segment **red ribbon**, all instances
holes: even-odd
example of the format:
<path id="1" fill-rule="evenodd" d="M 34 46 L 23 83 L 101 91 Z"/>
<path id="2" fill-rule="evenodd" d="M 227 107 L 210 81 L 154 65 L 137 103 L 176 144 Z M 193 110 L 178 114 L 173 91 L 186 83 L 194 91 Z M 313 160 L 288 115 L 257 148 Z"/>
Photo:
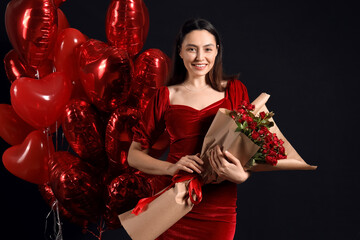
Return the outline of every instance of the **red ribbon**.
<path id="1" fill-rule="evenodd" d="M 202 184 L 199 175 L 191 174 L 176 174 L 172 179 L 172 183 L 167 187 L 160 192 L 153 196 L 146 198 L 141 199 L 135 207 L 132 212 L 133 214 L 137 215 L 146 210 L 147 205 L 149 204 L 158 197 L 175 185 L 175 183 L 182 182 L 190 180 L 188 187 L 188 191 L 190 199 L 191 202 L 196 205 L 197 204 L 201 202 L 202 198 L 202 192 L 201 188 Z M 194 199 L 194 195 L 196 196 L 196 200 Z"/>

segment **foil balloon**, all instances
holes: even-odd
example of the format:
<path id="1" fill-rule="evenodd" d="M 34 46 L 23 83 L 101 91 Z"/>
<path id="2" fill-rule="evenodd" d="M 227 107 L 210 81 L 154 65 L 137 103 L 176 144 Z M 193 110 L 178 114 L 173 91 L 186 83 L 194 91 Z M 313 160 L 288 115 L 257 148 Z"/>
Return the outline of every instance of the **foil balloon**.
<path id="1" fill-rule="evenodd" d="M 16 145 L 21 144 L 28 135 L 31 132 L 35 130 L 35 129 L 28 124 L 19 117 L 13 109 L 11 105 L 5 104 L 0 104 L 0 137 L 5 140 L 8 144 L 12 145 Z"/>
<path id="2" fill-rule="evenodd" d="M 37 130 L 30 133 L 25 139 L 22 144 L 13 146 L 7 149 L 4 153 L 2 159 L 3 159 L 3 163 L 7 170 L 16 176 L 22 179 L 32 183 L 38 184 L 42 184 L 48 181 L 48 162 L 52 155 L 54 151 L 54 147 L 52 142 L 50 138 L 43 132 Z"/>
<path id="3" fill-rule="evenodd" d="M 75 49 L 87 40 L 86 36 L 76 29 L 72 28 L 67 28 L 58 33 L 57 39 L 54 46 L 53 53 L 54 64 L 56 71 L 60 72 L 64 72 L 65 74 L 70 80 L 73 86 L 72 98 L 80 98 L 87 99 L 86 94 L 81 84 L 79 75 L 78 71 L 77 60 L 75 56 Z"/>
<path id="4" fill-rule="evenodd" d="M 59 203 L 56 198 L 52 190 L 50 185 L 47 183 L 38 186 L 39 191 L 41 195 L 47 204 L 55 211 L 59 210 L 60 215 L 65 218 L 69 221 L 80 226 L 84 228 L 86 228 L 88 221 L 85 219 L 78 217 L 77 216 L 72 214 Z"/>
<path id="5" fill-rule="evenodd" d="M 79 65 L 80 78 L 85 91 L 92 103 L 99 109 L 103 111 L 111 112 L 117 108 L 126 101 L 129 93 L 129 87 L 133 74 L 133 65 L 132 61 L 124 51 L 108 45 L 100 41 L 94 39 L 90 39 L 81 45 L 77 50 Z"/>
<path id="6" fill-rule="evenodd" d="M 54 72 L 41 79 L 36 79 L 24 77 L 17 79 L 11 86 L 10 92 L 12 105 L 16 113 L 24 120 L 35 128 L 41 128 L 51 126 L 60 117 L 64 110 L 66 105 L 70 98 L 71 90 L 70 82 L 63 72 Z"/>
<path id="7" fill-rule="evenodd" d="M 114 229 L 118 228 L 122 225 L 119 220 L 118 215 L 134 207 L 141 198 L 148 197 L 152 195 L 152 190 L 151 186 L 144 176 L 137 173 L 124 173 L 113 179 L 107 187 L 105 194 L 105 204 L 106 208 L 104 216 L 105 222 L 109 229 Z"/>
<path id="8" fill-rule="evenodd" d="M 12 82 L 19 78 L 24 77 L 37 78 L 41 78 L 53 72 L 53 64 L 51 60 L 47 59 L 43 61 L 42 65 L 39 66 L 36 70 L 27 65 L 26 63 L 22 61 L 17 53 L 14 49 L 12 49 L 5 55 L 4 59 L 4 63 L 6 74 L 10 82 Z"/>
<path id="9" fill-rule="evenodd" d="M 131 84 L 131 93 L 128 101 L 129 105 L 135 105 L 139 108 L 143 110 L 146 108 L 148 102 L 155 92 L 158 87 L 165 85 L 169 73 L 170 63 L 170 58 L 164 53 L 158 49 L 148 49 L 138 56 L 134 63 L 134 79 Z"/>
<path id="10" fill-rule="evenodd" d="M 128 151 L 131 143 L 133 135 L 132 128 L 137 123 L 141 116 L 141 112 L 139 110 L 125 106 L 122 106 L 114 111 L 109 120 L 106 128 L 105 143 L 106 152 L 109 159 L 109 171 L 115 174 L 119 174 L 125 172 L 129 167 L 127 160 Z"/>
<path id="11" fill-rule="evenodd" d="M 43 63 L 48 57 L 49 53 L 56 38 L 58 21 L 57 16 L 57 9 L 52 0 L 13 0 L 8 3 L 5 14 L 5 24 L 8 37 L 13 47 L 16 51 L 27 64 L 35 69 Z"/>
<path id="12" fill-rule="evenodd" d="M 65 1 L 66 3 L 66 0 L 53 0 L 53 1 L 56 6 L 56 7 L 60 7 Z"/>
<path id="13" fill-rule="evenodd" d="M 105 154 L 104 133 L 103 125 L 95 109 L 88 103 L 82 100 L 75 99 L 70 101 L 66 107 L 62 125 L 65 136 L 71 147 L 82 159 L 99 168 L 103 168 L 107 165 L 106 152 Z"/>
<path id="14" fill-rule="evenodd" d="M 125 51 L 132 57 L 135 56 L 142 49 L 145 42 L 148 31 L 149 25 L 149 16 L 147 8 L 142 0 L 112 0 L 109 5 L 107 12 L 106 19 L 106 34 L 109 44 Z"/>
<path id="15" fill-rule="evenodd" d="M 102 187 L 98 177 L 94 172 L 94 168 L 87 163 L 67 152 L 55 152 L 53 158 L 49 163 L 50 186 L 56 198 L 61 204 L 66 209 L 72 214 L 90 221 L 95 221 L 101 215 L 103 210 Z"/>

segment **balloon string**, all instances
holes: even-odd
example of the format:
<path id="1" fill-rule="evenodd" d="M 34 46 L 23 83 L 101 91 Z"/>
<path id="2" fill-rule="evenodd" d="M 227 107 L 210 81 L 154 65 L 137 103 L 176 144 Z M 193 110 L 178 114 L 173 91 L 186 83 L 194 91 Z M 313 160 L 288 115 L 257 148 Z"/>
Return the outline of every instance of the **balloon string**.
<path id="1" fill-rule="evenodd" d="M 56 128 L 55 132 L 55 136 L 56 138 L 55 139 L 56 151 L 58 151 L 58 121 L 56 121 L 55 124 L 55 128 Z"/>
<path id="2" fill-rule="evenodd" d="M 104 218 L 101 218 L 100 223 L 97 228 L 97 229 L 99 233 L 99 235 L 97 235 L 92 231 L 88 228 L 86 228 L 86 231 L 91 234 L 96 238 L 99 240 L 101 240 L 103 232 L 106 230 L 104 230 L 105 228 L 105 223 L 103 219 Z"/>
<path id="3" fill-rule="evenodd" d="M 54 223 L 53 228 L 53 232 L 55 236 L 55 238 L 54 239 L 52 235 L 50 235 L 50 239 L 61 240 L 63 240 L 62 229 L 62 224 L 60 218 L 58 201 L 56 200 L 55 200 L 51 207 L 51 209 L 49 213 L 47 214 L 45 224 L 45 232 L 44 230 L 45 239 L 47 239 L 46 233 L 47 231 L 48 220 L 51 214 L 53 213 L 53 221 Z"/>
<path id="4" fill-rule="evenodd" d="M 48 156 L 48 161 L 52 162 L 50 161 L 52 161 L 52 157 L 53 157 L 51 153 L 50 144 L 50 137 L 49 137 L 51 133 L 50 128 L 51 127 L 47 127 L 46 129 L 45 127 L 45 132 L 47 140 L 46 143 L 47 141 Z"/>

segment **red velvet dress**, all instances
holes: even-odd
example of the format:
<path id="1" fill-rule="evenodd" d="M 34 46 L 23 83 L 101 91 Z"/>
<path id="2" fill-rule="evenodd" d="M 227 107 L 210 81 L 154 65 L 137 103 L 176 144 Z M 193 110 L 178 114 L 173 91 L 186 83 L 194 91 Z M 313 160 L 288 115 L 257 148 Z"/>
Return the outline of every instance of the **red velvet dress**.
<path id="1" fill-rule="evenodd" d="M 167 87 L 160 87 L 148 105 L 145 111 L 142 119 L 134 130 L 134 136 L 133 140 L 141 143 L 143 148 L 147 148 L 152 145 L 158 136 L 166 129 L 170 136 L 170 149 L 168 154 L 167 161 L 174 163 L 180 159 L 183 155 L 192 155 L 200 153 L 204 137 L 216 113 L 219 108 L 237 109 L 243 100 L 249 101 L 246 87 L 238 80 L 230 80 L 227 85 L 224 98 L 200 110 L 195 109 L 184 105 L 171 105 L 169 101 L 169 91 Z M 237 191 L 236 184 L 228 181 L 225 181 L 219 184 L 209 184 L 202 187 L 203 197 L 202 202 L 194 206 L 192 210 L 158 238 L 162 240 L 181 239 L 191 239 L 222 240 L 233 239 L 235 233 L 236 221 L 236 207 Z M 168 176 L 169 182 L 172 177 Z M 166 211 L 166 205 L 163 210 Z"/>

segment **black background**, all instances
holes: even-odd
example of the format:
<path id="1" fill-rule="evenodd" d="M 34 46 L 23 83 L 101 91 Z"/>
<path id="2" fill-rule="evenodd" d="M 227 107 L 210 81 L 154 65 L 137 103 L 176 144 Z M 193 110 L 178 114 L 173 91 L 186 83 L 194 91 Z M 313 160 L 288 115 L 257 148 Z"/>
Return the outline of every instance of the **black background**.
<path id="1" fill-rule="evenodd" d="M 211 21 L 222 35 L 224 46 L 224 66 L 227 73 L 242 73 L 240 80 L 247 86 L 251 100 L 262 92 L 272 95 L 267 106 L 276 113 L 275 120 L 284 134 L 300 154 L 308 163 L 319 166 L 316 171 L 300 171 L 256 173 L 245 183 L 238 186 L 238 210 L 236 239 L 287 239 L 360 239 L 359 175 L 359 126 L 357 98 L 359 75 L 359 47 L 360 39 L 358 11 L 354 1 L 307 1 L 234 0 L 230 1 L 190 0 L 175 1 L 145 0 L 150 16 L 149 34 L 143 50 L 157 47 L 170 56 L 174 38 L 181 24 L 189 17 L 202 17 Z M 36 185 L 24 181 L 12 175 L 1 165 L 0 173 L 1 209 L 1 234 L 9 233 L 11 239 L 44 239 L 45 218 L 50 209 L 40 195 Z M 105 30 L 105 16 L 110 0 L 92 1 L 67 0 L 61 7 L 71 26 L 92 38 L 106 41 Z M 1 59 L 12 48 L 5 31 L 4 18 L 7 1 L 1 0 Z M 77 239 L 96 239 L 89 235 L 82 234 L 80 228 L 64 220 L 64 240 Z M 2 65 L 0 82 L 1 90 L 1 103 L 10 103 L 9 91 L 10 85 Z M 2 139 L 0 153 L 10 146 Z M 121 233 L 112 233 L 113 239 L 119 239 Z"/>

